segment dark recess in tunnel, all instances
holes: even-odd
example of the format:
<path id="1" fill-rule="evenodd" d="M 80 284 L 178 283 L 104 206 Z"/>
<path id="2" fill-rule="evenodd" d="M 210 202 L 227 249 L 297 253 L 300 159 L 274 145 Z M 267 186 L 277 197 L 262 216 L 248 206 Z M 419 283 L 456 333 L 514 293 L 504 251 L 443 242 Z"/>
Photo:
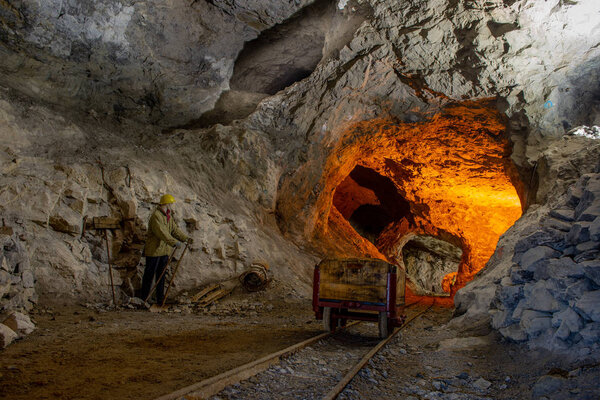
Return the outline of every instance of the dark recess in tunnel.
<path id="1" fill-rule="evenodd" d="M 331 0 L 319 0 L 301 10 L 285 22 L 264 31 L 254 40 L 247 42 L 235 63 L 233 76 L 230 81 L 230 88 L 234 90 L 263 93 L 272 95 L 296 82 L 309 76 L 322 58 L 327 25 L 326 21 L 332 17 L 335 11 Z"/>
<path id="2" fill-rule="evenodd" d="M 388 178 L 381 175 L 372 169 L 361 166 L 356 166 L 348 176 L 359 186 L 371 190 L 377 198 L 379 204 L 362 204 L 357 207 L 347 219 L 355 230 L 364 237 L 374 243 L 381 232 L 390 224 L 403 218 L 412 221 L 413 219 L 410 213 L 410 205 L 402 196 L 392 181 Z M 337 196 L 337 189 L 334 195 L 334 205 L 343 202 L 341 196 Z M 361 197 L 357 193 L 356 198 Z"/>

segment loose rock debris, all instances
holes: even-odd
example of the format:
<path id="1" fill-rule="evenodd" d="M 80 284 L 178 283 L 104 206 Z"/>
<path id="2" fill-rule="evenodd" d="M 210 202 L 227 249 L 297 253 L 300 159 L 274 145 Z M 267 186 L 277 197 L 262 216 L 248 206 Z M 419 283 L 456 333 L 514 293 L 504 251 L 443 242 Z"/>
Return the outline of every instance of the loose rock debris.
<path id="1" fill-rule="evenodd" d="M 451 310 L 438 308 L 421 320 L 417 320 L 375 355 L 337 398 L 346 400 L 377 399 L 478 400 L 531 398 L 596 399 L 598 392 L 593 376 L 600 371 L 599 365 L 581 367 L 583 360 L 568 361 L 562 377 L 550 366 L 565 363 L 565 359 L 541 351 L 533 352 L 520 345 L 507 343 L 497 334 L 456 339 L 457 332 L 443 325 L 451 318 Z M 379 341 L 372 335 L 373 327 L 364 323 L 302 350 L 265 371 L 249 379 L 228 387 L 216 395 L 210 400 L 265 399 L 321 399 L 368 350 Z M 536 358 L 539 362 L 531 363 Z"/>

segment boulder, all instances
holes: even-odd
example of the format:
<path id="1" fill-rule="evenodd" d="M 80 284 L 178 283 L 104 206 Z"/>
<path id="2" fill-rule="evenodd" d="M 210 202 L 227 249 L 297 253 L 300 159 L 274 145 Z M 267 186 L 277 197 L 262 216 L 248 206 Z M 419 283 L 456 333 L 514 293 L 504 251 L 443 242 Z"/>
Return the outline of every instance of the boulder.
<path id="1" fill-rule="evenodd" d="M 577 278 L 583 276 L 583 267 L 575 263 L 573 259 L 569 257 L 562 257 L 560 258 L 551 259 L 544 263 L 540 263 L 534 272 L 534 279 L 539 280 L 545 280 L 551 278 L 560 279 L 568 277 L 573 277 Z"/>
<path id="2" fill-rule="evenodd" d="M 594 241 L 600 241 L 600 217 L 598 217 L 594 219 L 594 220 L 590 225 L 589 227 L 590 239 Z"/>
<path id="3" fill-rule="evenodd" d="M 568 243 L 576 245 L 580 243 L 585 242 L 590 240 L 590 230 L 591 222 L 587 222 L 578 222 L 572 225 L 572 226 L 566 237 Z"/>
<path id="4" fill-rule="evenodd" d="M 3 324 L 0 324 L 0 347 L 5 348 L 9 345 L 16 339 L 17 339 L 17 335 L 12 329 L 7 326 Z"/>
<path id="5" fill-rule="evenodd" d="M 596 285 L 600 286 L 600 260 L 591 260 L 589 261 L 584 261 L 579 264 L 582 268 L 585 277 L 590 280 Z"/>
<path id="6" fill-rule="evenodd" d="M 570 307 L 567 308 L 559 312 L 553 314 L 552 319 L 552 327 L 560 327 L 564 325 L 571 332 L 577 332 L 584 326 L 581 316 Z"/>
<path id="7" fill-rule="evenodd" d="M 600 290 L 596 290 L 585 293 L 575 304 L 575 309 L 580 313 L 586 318 L 595 322 L 600 322 Z"/>
<path id="8" fill-rule="evenodd" d="M 528 250 L 522 255 L 519 263 L 524 270 L 529 271 L 533 271 L 537 267 L 538 263 L 542 261 L 547 259 L 559 257 L 560 253 L 550 247 L 546 246 L 538 246 L 532 248 Z"/>
<path id="9" fill-rule="evenodd" d="M 538 246 L 543 246 L 550 247 L 556 250 L 562 251 L 566 247 L 565 236 L 565 232 L 556 229 L 546 228 L 546 229 L 537 231 L 520 240 L 516 243 L 514 248 L 515 254 L 524 253 Z"/>
<path id="10" fill-rule="evenodd" d="M 559 219 L 563 221 L 570 222 L 574 221 L 575 217 L 575 211 L 571 209 L 567 208 L 558 208 L 560 209 L 555 209 L 550 211 L 550 216 Z"/>
<path id="11" fill-rule="evenodd" d="M 540 281 L 530 284 L 526 284 L 524 287 L 524 297 L 526 300 L 526 308 L 543 312 L 555 312 L 560 310 L 560 305 L 556 298 L 551 293 L 547 288 L 552 285 L 546 281 Z"/>
<path id="12" fill-rule="evenodd" d="M 568 286 L 565 290 L 566 296 L 572 299 L 578 299 L 582 297 L 584 293 L 589 292 L 592 288 L 592 284 L 587 279 L 582 279 Z"/>
<path id="13" fill-rule="evenodd" d="M 532 310 L 525 310 L 522 314 L 520 324 L 521 328 L 530 336 L 536 336 L 540 333 L 549 329 L 552 325 L 552 318 L 546 313 L 541 312 Z"/>
<path id="14" fill-rule="evenodd" d="M 2 323 L 7 326 L 17 333 L 19 337 L 23 337 L 29 334 L 35 330 L 35 326 L 29 317 L 29 316 L 19 312 L 12 312 Z"/>
<path id="15" fill-rule="evenodd" d="M 561 389 L 565 385 L 566 381 L 565 379 L 557 376 L 549 375 L 545 375 L 538 379 L 533 388 L 532 393 L 534 400 L 543 396 L 547 396 Z"/>
<path id="16" fill-rule="evenodd" d="M 600 342 L 600 323 L 594 322 L 595 323 L 590 323 L 586 325 L 584 329 L 580 330 L 579 333 L 581 336 L 584 343 L 588 344 L 592 344 Z"/>

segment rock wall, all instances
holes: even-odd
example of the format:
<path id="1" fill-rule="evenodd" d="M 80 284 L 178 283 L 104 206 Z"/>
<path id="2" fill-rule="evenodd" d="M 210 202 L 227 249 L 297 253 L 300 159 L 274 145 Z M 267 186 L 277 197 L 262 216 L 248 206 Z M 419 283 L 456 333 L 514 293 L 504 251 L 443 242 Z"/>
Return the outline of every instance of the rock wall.
<path id="1" fill-rule="evenodd" d="M 235 59 L 246 41 L 256 38 L 259 32 L 285 20 L 311 0 L 237 1 L 175 1 L 89 0 L 73 2 L 24 0 L 0 3 L 0 72 L 0 83 L 51 103 L 99 114 L 156 123 L 165 126 L 182 125 L 212 108 L 222 92 L 228 89 Z"/>
<path id="2" fill-rule="evenodd" d="M 597 309 L 600 302 L 600 172 L 583 175 L 574 187 L 570 188 L 565 202 L 552 209 L 549 214 L 540 220 L 540 228 L 517 242 L 508 277 L 502 279 L 495 295 L 492 310 L 492 326 L 508 338 L 518 341 L 528 340 L 533 346 L 568 348 L 581 342 L 587 346 L 597 345 L 600 340 L 600 314 Z"/>
<path id="3" fill-rule="evenodd" d="M 456 299 L 462 323 L 508 312 L 511 307 L 496 296 L 496 289 L 507 276 L 512 286 L 530 287 L 544 278 L 513 283 L 510 271 L 524 267 L 517 245 L 554 211 L 568 204 L 560 196 L 584 174 L 596 169 L 597 145 L 578 137 L 547 144 L 574 126 L 599 124 L 598 68 L 600 64 L 599 3 L 595 0 L 566 1 L 504 0 L 465 2 L 450 0 L 416 0 L 408 3 L 379 0 L 339 2 L 332 30 L 326 31 L 316 17 L 298 24 L 319 40 L 301 77 L 314 65 L 322 41 L 322 58 L 308 77 L 270 96 L 228 91 L 238 53 L 260 33 L 288 20 L 313 1 L 155 1 L 111 0 L 74 2 L 23 0 L 0 3 L 0 85 L 13 89 L 0 92 L 0 161 L 3 183 L 0 193 L 0 212 L 13 233 L 5 236 L 3 282 L 12 282 L 1 303 L 8 304 L 20 292 L 18 308 L 28 308 L 37 293 L 45 299 L 105 299 L 109 297 L 106 253 L 101 233 L 90 229 L 89 220 L 96 216 L 115 216 L 122 227 L 109 235 L 120 290 L 131 295 L 139 283 L 139 251 L 144 238 L 144 223 L 161 193 L 170 192 L 179 200 L 176 207 L 179 225 L 195 238 L 196 247 L 182 264 L 176 287 L 187 288 L 231 276 L 256 259 L 270 263 L 279 278 L 307 287 L 315 257 L 282 236 L 280 230 L 297 244 L 312 241 L 314 253 L 324 252 L 319 229 L 335 219 L 329 238 L 341 255 L 355 249 L 361 253 L 384 257 L 371 243 L 364 240 L 330 204 L 335 186 L 353 170 L 365 149 L 375 154 L 374 139 L 385 130 L 349 134 L 349 129 L 370 121 L 413 127 L 404 132 L 417 144 L 421 134 L 416 124 L 425 124 L 452 110 L 462 123 L 460 131 L 491 140 L 510 138 L 514 145 L 512 159 L 518 168 L 511 176 L 524 205 L 539 202 L 504 236 L 486 269 Z M 249 110 L 226 117 L 227 123 L 257 107 L 247 119 L 226 126 L 161 132 L 161 128 L 185 125 L 212 110 L 226 92 Z M 540 332 L 527 332 L 518 313 L 497 323 L 505 332 L 522 330 L 529 340 Z M 502 141 L 495 152 L 498 170 L 512 174 Z M 17 256 L 30 265 L 35 291 L 29 287 L 30 277 L 8 261 Z M 574 299 L 573 309 L 587 326 L 596 321 Z M 475 130 L 476 110 L 497 115 L 482 121 L 489 129 Z M 585 343 L 582 333 L 569 329 L 568 342 Z M 547 322 L 549 312 L 532 308 L 528 314 Z M 490 159 L 482 156 L 470 164 L 475 171 Z M 379 172 L 385 169 L 384 154 L 378 154 Z M 490 254 L 476 256 L 479 267 Z M 457 102 L 471 105 L 457 112 Z M 210 114 L 206 126 L 220 119 Z M 314 21 L 319 33 L 309 29 Z"/>
<path id="4" fill-rule="evenodd" d="M 445 289 L 442 284 L 446 275 L 458 272 L 462 254 L 461 248 L 430 236 L 415 236 L 405 244 L 402 250 L 402 260 L 406 270 L 406 275 L 414 286 L 413 292 L 418 295 L 450 295 L 449 287 Z"/>
<path id="5" fill-rule="evenodd" d="M 168 192 L 176 197 L 175 217 L 180 227 L 196 241 L 181 265 L 175 283 L 175 292 L 236 276 L 256 260 L 270 265 L 277 279 L 297 285 L 300 291 L 309 289 L 310 270 L 316 259 L 282 237 L 277 228 L 274 212 L 274 199 L 280 170 L 269 158 L 270 144 L 256 132 L 218 125 L 204 131 L 183 131 L 163 136 L 154 127 L 128 122 L 121 125 L 100 124 L 91 118 L 76 114 L 66 118 L 45 107 L 14 95 L 5 90 L 0 93 L 1 136 L 6 139 L 0 151 L 0 159 L 3 183 L 0 193 L 0 214 L 11 236 L 3 235 L 2 307 L 27 309 L 37 293 L 43 301 L 107 301 L 110 297 L 110 284 L 103 232 L 92 229 L 93 217 L 110 216 L 119 220 L 120 228 L 109 232 L 110 251 L 118 294 L 131 295 L 138 289 L 142 269 L 141 250 L 145 237 L 145 225 L 161 194 Z M 7 279 L 11 282 L 11 288 L 4 287 Z"/>
<path id="6" fill-rule="evenodd" d="M 592 310 L 598 304 L 593 296 L 598 296 L 597 267 L 600 250 L 597 234 L 593 227 L 600 223 L 597 218 L 599 189 L 598 182 L 600 144 L 596 139 L 568 136 L 550 144 L 540 157 L 539 186 L 545 188 L 543 195 L 546 203 L 532 206 L 501 238 L 494 254 L 484 269 L 464 288 L 458 291 L 455 297 L 457 316 L 450 324 L 456 327 L 467 328 L 487 320 L 508 339 L 528 342 L 531 346 L 560 350 L 575 348 L 584 355 L 597 350 L 599 335 L 597 316 Z"/>

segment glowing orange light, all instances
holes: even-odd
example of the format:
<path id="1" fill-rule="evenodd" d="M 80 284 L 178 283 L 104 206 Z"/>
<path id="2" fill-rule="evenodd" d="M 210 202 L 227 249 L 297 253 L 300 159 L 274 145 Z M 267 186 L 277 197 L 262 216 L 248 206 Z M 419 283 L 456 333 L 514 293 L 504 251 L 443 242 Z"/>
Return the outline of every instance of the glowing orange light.
<path id="1" fill-rule="evenodd" d="M 331 255 L 384 257 L 393 262 L 399 262 L 398 244 L 407 233 L 427 234 L 440 237 L 463 248 L 463 256 L 458 273 L 446 275 L 444 282 L 450 292 L 450 281 L 456 280 L 453 290 L 461 287 L 483 268 L 493 253 L 499 238 L 521 215 L 521 202 L 511 179 L 510 146 L 504 133 L 505 127 L 495 108 L 484 102 L 466 102 L 447 109 L 427 122 L 400 124 L 381 119 L 361 122 L 353 126 L 344 133 L 326 167 L 323 186 L 327 197 L 321 200 L 319 217 L 315 237 L 321 247 L 329 247 Z M 392 181 L 400 194 L 410 205 L 410 215 L 386 227 L 374 244 L 359 235 L 347 221 L 354 210 L 365 204 L 378 205 L 381 201 L 369 190 L 346 178 L 356 165 L 371 169 Z"/>

